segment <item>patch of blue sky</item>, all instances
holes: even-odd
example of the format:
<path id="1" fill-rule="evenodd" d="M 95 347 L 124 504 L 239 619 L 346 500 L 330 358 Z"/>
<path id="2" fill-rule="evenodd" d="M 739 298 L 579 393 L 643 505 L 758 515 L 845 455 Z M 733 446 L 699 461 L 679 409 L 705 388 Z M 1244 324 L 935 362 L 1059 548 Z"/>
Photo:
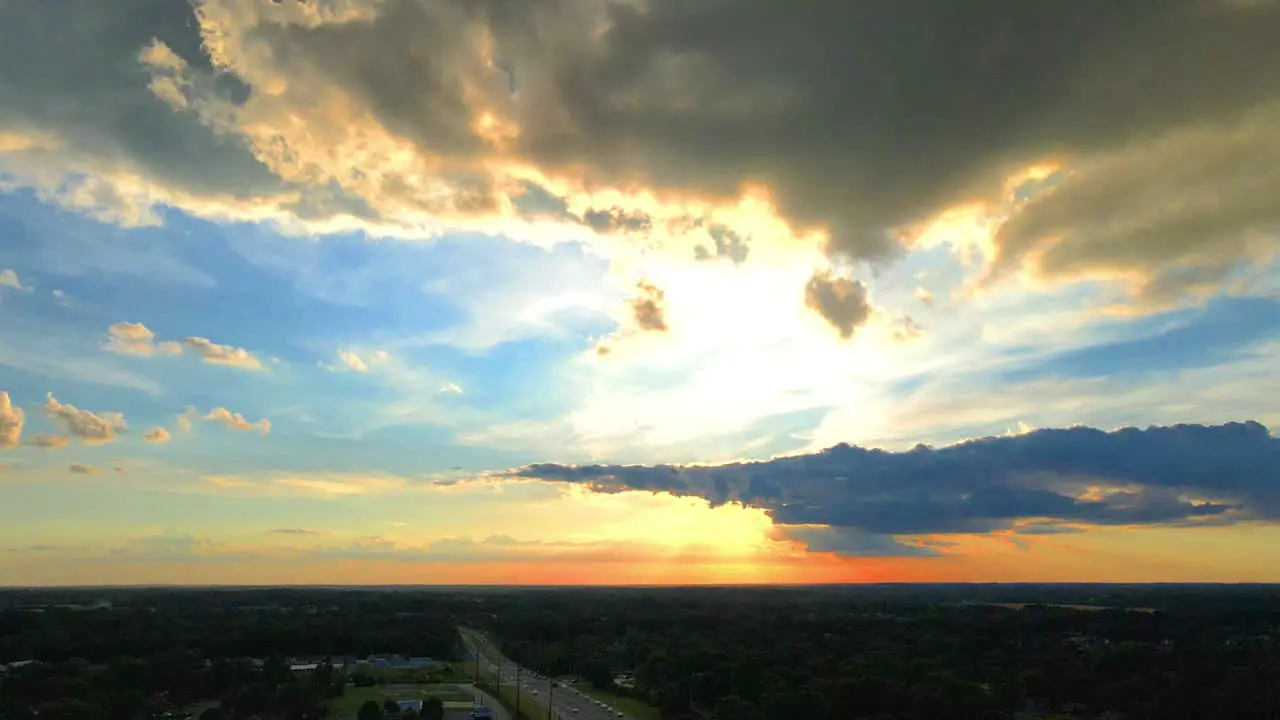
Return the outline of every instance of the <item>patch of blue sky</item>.
<path id="1" fill-rule="evenodd" d="M 924 288 L 942 300 L 962 285 L 966 271 L 954 249 L 948 245 L 942 244 L 937 246 L 911 252 L 882 268 L 873 268 L 871 282 L 876 302 L 901 310 L 918 311 L 924 306 L 916 297 L 917 288 Z"/>
<path id="2" fill-rule="evenodd" d="M 266 226 L 215 226 L 188 220 L 173 225 L 197 224 L 194 233 L 204 232 L 208 238 L 202 250 L 211 262 L 222 267 L 222 291 L 216 301 L 224 306 L 224 324 L 229 335 L 238 327 L 262 347 L 272 347 L 274 352 L 291 361 L 333 360 L 339 347 L 362 346 L 375 347 L 407 334 L 431 332 L 462 321 L 452 304 L 427 297 L 420 290 L 421 279 L 431 262 L 432 245 L 421 243 L 371 241 L 359 234 L 332 236 L 316 239 L 279 236 Z"/>
<path id="3" fill-rule="evenodd" d="M 16 531 L 40 529 L 42 536 L 70 544 L 93 543 L 121 537 L 123 527 L 132 529 L 132 535 L 171 531 L 195 534 L 215 532 L 224 537 L 240 533 L 260 535 L 276 527 L 297 527 L 318 529 L 364 527 L 388 532 L 392 520 L 403 519 L 386 497 L 343 495 L 340 504 L 326 498 L 291 495 L 280 497 L 203 492 L 195 503 L 192 495 L 181 491 L 128 486 L 115 474 L 75 483 L 18 484 L 10 486 L 9 502 L 0 511 L 0 522 L 6 546 L 28 545 Z M 299 542 L 294 536 L 286 542 Z"/>
<path id="4" fill-rule="evenodd" d="M 1210 367 L 1230 359 L 1240 351 L 1260 342 L 1280 336 L 1280 301 L 1263 298 L 1239 298 L 1221 297 L 1199 309 L 1182 310 L 1129 320 L 1127 329 L 1131 339 L 1118 340 L 1059 353 L 1002 374 L 999 379 L 1008 382 L 1018 382 L 1046 376 L 1084 378 L 1173 371 Z"/>
<path id="5" fill-rule="evenodd" d="M 434 298 L 445 299 L 464 314 L 465 320 L 450 328 L 413 339 L 410 344 L 453 346 L 481 354 L 501 344 L 535 336 L 583 342 L 611 331 L 617 326 L 605 310 L 614 302 L 620 304 L 625 297 L 619 288 L 611 286 L 606 275 L 609 262 L 576 243 L 560 243 L 548 249 L 491 237 L 442 239 L 438 244 L 439 257 L 430 277 L 424 279 L 423 290 Z"/>
<path id="6" fill-rule="evenodd" d="M 121 457 L 128 473 L 148 473 L 177 480 L 182 475 L 173 468 L 196 474 L 316 474 L 349 473 L 423 477 L 508 468 L 542 459 L 531 454 L 457 443 L 455 428 L 421 422 L 390 426 L 358 435 L 335 435 L 327 425 L 290 422 L 276 415 L 271 435 L 263 436 L 255 431 L 234 431 L 219 423 L 195 419 L 190 434 L 175 429 L 172 414 L 162 417 L 149 417 L 131 404 L 114 403 L 107 408 L 125 407 L 130 430 L 119 435 L 115 443 L 88 446 L 75 441 L 63 448 L 54 450 L 28 446 L 10 452 L 9 459 L 25 471 L 50 470 L 62 473 L 72 462 L 100 467 L 109 475 Z M 38 434 L 59 434 L 61 429 L 38 413 L 38 403 L 27 403 L 28 417 L 27 439 Z M 172 439 L 162 446 L 144 442 L 142 435 L 153 424 L 142 420 L 165 420 Z M 101 410 L 105 408 L 85 402 L 80 409 Z M 259 416 L 247 414 L 251 422 Z M 59 400 L 69 401 L 69 394 Z"/>
<path id="7" fill-rule="evenodd" d="M 78 280 L 91 287 L 107 279 L 144 279 L 155 285 L 197 286 L 206 287 L 214 285 L 214 278 L 199 267 L 182 261 L 180 256 L 193 239 L 173 234 L 164 227 L 125 228 L 96 221 L 83 215 L 64 211 L 42 202 L 31 191 L 20 190 L 0 195 L 0 237 L 3 241 L 6 264 L 24 269 L 46 291 L 58 287 L 71 291 Z"/>
<path id="8" fill-rule="evenodd" d="M 3 385 L 0 390 L 8 390 L 19 404 L 43 403 L 46 392 L 55 392 L 61 401 L 102 409 L 114 409 L 122 397 L 141 401 L 165 395 L 165 382 L 151 371 L 125 359 L 102 351 L 99 346 L 106 330 L 95 321 L 81 321 L 78 325 L 60 324 L 65 318 L 43 318 L 51 299 L 37 294 L 21 294 L 9 293 L 0 312 L 0 364 L 3 368 Z"/>
<path id="9" fill-rule="evenodd" d="M 819 406 L 766 417 L 744 429 L 717 439 L 713 445 L 719 444 L 718 453 L 738 459 L 743 457 L 762 458 L 791 454 L 803 451 L 809 447 L 809 434 L 833 408 L 829 406 Z M 699 449 L 690 447 L 690 451 L 696 454 Z"/>
<path id="10" fill-rule="evenodd" d="M 591 337 L 614 329 L 611 319 L 570 302 L 536 318 L 551 327 L 522 332 L 490 327 L 487 357 L 432 337 L 451 328 L 522 317 L 521 301 L 534 302 L 547 286 L 599 285 L 607 265 L 576 247 L 564 245 L 548 250 L 487 237 L 445 238 L 435 242 L 371 241 L 358 234 L 317 239 L 281 237 L 264 225 L 219 226 L 170 212 L 163 227 L 120 229 L 44 205 L 29 194 L 0 196 L 0 231 L 13 251 L 6 260 L 26 282 L 36 282 L 42 292 L 5 300 L 21 304 L 22 327 L 5 327 L 7 338 L 56 326 L 60 335 L 59 356 L 78 355 L 90 362 L 140 373 L 197 405 L 226 406 L 249 415 L 287 406 L 309 394 L 320 406 L 378 396 L 379 378 L 324 370 L 317 363 L 337 364 L 337 349 L 391 349 L 411 364 L 428 367 L 466 389 L 465 402 L 491 409 L 507 402 L 517 414 L 537 415 L 551 397 L 527 392 L 528 383 L 550 388 L 556 361 L 587 349 Z M 108 324 L 124 320 L 144 323 L 163 341 L 195 335 L 250 350 L 267 362 L 272 372 L 259 374 L 201 364 L 193 357 L 122 358 L 101 352 Z M 532 339 L 540 329 L 566 329 L 550 339 Z M 169 414 L 176 409 L 160 401 L 149 415 Z M 47 293 L 55 286 L 67 293 L 68 302 L 59 302 Z M 534 282 L 522 292 L 520 280 L 532 268 Z M 285 367 L 271 367 L 269 357 L 282 357 Z M 385 395 L 394 396 L 398 388 L 384 386 Z M 111 252 L 97 252 L 108 239 Z"/>
<path id="11" fill-rule="evenodd" d="M 450 381 L 460 386 L 462 393 L 449 398 L 476 410 L 499 413 L 511 418 L 535 418 L 552 416 L 571 409 L 570 396 L 579 381 L 565 359 L 588 350 L 587 342 L 579 338 L 529 338 L 498 344 L 483 354 L 476 354 L 463 349 L 441 346 L 425 348 L 407 348 L 402 351 L 411 361 L 429 363 L 431 368 Z"/>
<path id="12" fill-rule="evenodd" d="M 675 442 L 652 442 L 647 437 L 653 428 L 637 425 L 630 441 L 612 450 L 606 455 L 593 455 L 584 448 L 569 447 L 551 455 L 544 453 L 539 457 L 519 463 L 539 462 L 642 464 L 713 464 L 737 461 L 746 458 L 759 459 L 805 451 L 811 444 L 812 430 L 832 408 L 828 406 L 819 406 L 765 417 L 732 431 L 714 433 Z"/>
<path id="13" fill-rule="evenodd" d="M 422 283 L 440 260 L 438 243 L 369 239 L 360 232 L 314 238 L 280 236 L 268 225 L 211 226 L 207 229 L 223 238 L 227 251 L 265 274 L 267 283 L 283 289 L 327 314 L 336 311 L 340 315 L 333 332 L 363 328 L 374 331 L 428 330 L 448 325 L 458 319 L 446 307 L 423 303 Z M 352 323 L 344 323 L 340 317 L 349 312 Z"/>
<path id="14" fill-rule="evenodd" d="M 210 425 L 198 429 L 198 435 L 189 439 L 177 439 L 166 446 L 167 461 L 174 465 L 209 474 L 377 474 L 423 478 L 460 471 L 479 471 L 508 468 L 532 462 L 537 458 L 526 454 L 458 444 L 452 428 L 422 423 L 392 426 L 355 437 L 295 434 L 283 430 L 266 437 L 233 437 L 230 430 Z"/>

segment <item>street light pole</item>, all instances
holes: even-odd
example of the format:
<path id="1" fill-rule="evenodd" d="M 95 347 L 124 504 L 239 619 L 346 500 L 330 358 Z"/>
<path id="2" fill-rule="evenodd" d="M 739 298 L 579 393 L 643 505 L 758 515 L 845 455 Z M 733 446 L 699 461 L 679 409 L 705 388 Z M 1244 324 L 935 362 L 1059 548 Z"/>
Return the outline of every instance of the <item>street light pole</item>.
<path id="1" fill-rule="evenodd" d="M 547 720 L 553 720 L 554 691 L 555 685 L 555 680 L 549 680 L 548 691 L 548 707 Z"/>
<path id="2" fill-rule="evenodd" d="M 522 669 L 520 665 L 517 665 L 516 672 L 516 718 L 519 720 L 520 712 L 520 703 L 522 687 L 521 674 Z"/>

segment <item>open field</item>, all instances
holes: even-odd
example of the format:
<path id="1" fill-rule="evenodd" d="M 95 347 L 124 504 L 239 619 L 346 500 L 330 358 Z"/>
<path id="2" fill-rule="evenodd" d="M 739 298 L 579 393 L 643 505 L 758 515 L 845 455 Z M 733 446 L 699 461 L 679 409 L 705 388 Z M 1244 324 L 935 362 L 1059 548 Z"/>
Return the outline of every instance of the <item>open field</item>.
<path id="1" fill-rule="evenodd" d="M 462 680 L 474 682 L 476 679 L 476 665 L 474 661 L 453 661 L 448 663 L 449 668 L 447 672 L 452 674 L 452 677 Z"/>
<path id="2" fill-rule="evenodd" d="M 343 696 L 329 701 L 332 718 L 336 720 L 349 720 L 356 717 L 359 707 L 368 700 L 374 700 L 380 704 L 389 699 L 396 700 L 422 699 L 428 697 L 437 697 L 449 708 L 471 707 L 473 696 L 467 687 L 450 683 L 437 683 L 435 684 L 398 684 L 361 688 L 348 687 Z"/>
<path id="3" fill-rule="evenodd" d="M 209 708 L 217 708 L 221 703 L 217 700 L 201 700 L 193 703 L 182 708 L 183 712 L 189 713 L 194 718 L 198 718 L 203 711 Z"/>

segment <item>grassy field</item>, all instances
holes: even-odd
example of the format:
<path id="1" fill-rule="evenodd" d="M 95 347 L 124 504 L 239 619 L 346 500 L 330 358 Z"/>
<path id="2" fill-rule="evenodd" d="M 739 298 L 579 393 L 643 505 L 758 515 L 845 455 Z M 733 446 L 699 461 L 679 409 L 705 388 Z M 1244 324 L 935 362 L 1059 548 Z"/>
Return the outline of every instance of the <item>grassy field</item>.
<path id="1" fill-rule="evenodd" d="M 203 700 L 191 704 L 182 708 L 183 711 L 189 713 L 194 718 L 198 718 L 201 713 L 206 709 L 219 707 L 220 703 L 218 700 Z"/>
<path id="2" fill-rule="evenodd" d="M 387 697 L 382 688 L 376 687 L 361 688 L 355 687 L 346 687 L 343 696 L 329 700 L 330 715 L 338 720 L 344 720 L 355 717 L 360 706 L 367 700 L 373 700 L 379 703 L 384 702 Z"/>
<path id="3" fill-rule="evenodd" d="M 333 699 L 329 701 L 331 716 L 336 720 L 348 720 L 355 718 L 361 705 L 370 699 L 382 705 L 387 699 L 398 700 L 423 699 L 427 697 L 436 697 L 449 706 L 470 706 L 474 697 L 465 687 L 447 683 L 417 685 L 403 684 L 364 688 L 348 687 L 342 697 Z"/>
<path id="4" fill-rule="evenodd" d="M 449 672 L 456 678 L 460 680 L 475 681 L 476 666 L 474 661 L 454 661 L 449 663 Z"/>
<path id="5" fill-rule="evenodd" d="M 640 720 L 661 720 L 661 714 L 658 709 L 632 698 L 596 689 L 588 682 L 580 682 L 573 686 L 585 694 L 602 701 L 631 717 Z"/>

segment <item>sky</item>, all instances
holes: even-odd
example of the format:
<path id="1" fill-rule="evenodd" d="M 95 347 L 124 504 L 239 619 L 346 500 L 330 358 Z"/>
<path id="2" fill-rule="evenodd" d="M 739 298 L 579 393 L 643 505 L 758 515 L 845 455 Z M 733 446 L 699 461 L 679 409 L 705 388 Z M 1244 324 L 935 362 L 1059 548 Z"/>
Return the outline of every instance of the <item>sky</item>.
<path id="1" fill-rule="evenodd" d="M 1280 581 L 1280 97 L 1280 3 L 1263 0 L 850 1 L 688 0 L 68 0 L 0 4 L 0 238 L 0 585 L 195 584 L 687 584 L 930 581 Z"/>

